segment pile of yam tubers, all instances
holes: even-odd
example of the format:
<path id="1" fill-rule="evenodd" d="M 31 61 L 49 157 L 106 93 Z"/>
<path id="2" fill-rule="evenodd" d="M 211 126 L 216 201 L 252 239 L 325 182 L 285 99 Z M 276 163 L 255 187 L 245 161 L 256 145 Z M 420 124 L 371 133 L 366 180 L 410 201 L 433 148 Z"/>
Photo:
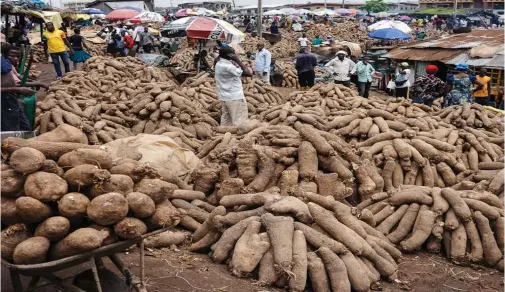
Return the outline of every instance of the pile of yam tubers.
<path id="1" fill-rule="evenodd" d="M 68 124 L 83 130 L 87 135 L 89 143 L 98 144 L 109 142 L 116 139 L 135 135 L 140 133 L 155 134 L 162 134 L 178 128 L 187 136 L 191 138 L 205 139 L 211 136 L 213 126 L 218 126 L 217 122 L 208 115 L 196 109 L 190 98 L 180 91 L 176 90 L 178 86 L 169 72 L 158 68 L 148 67 L 135 58 L 129 57 L 113 59 L 98 57 L 93 57 L 85 63 L 84 71 L 73 71 L 60 80 L 53 83 L 46 98 L 37 104 L 36 132 L 42 134 L 52 130 L 63 124 Z"/>
<path id="2" fill-rule="evenodd" d="M 114 162 L 106 147 L 69 142 L 48 142 L 30 139 L 26 140 L 11 137 L 4 140 L 2 148 L 2 164 L 1 187 L 1 217 L 3 229 L 1 233 L 2 246 L 1 257 L 10 262 L 23 265 L 35 264 L 80 254 L 122 240 L 136 239 L 151 231 L 176 225 L 186 217 L 190 218 L 184 210 L 173 207 L 168 200 L 194 198 L 204 199 L 204 194 L 190 190 L 184 183 L 174 178 L 166 171 L 159 172 L 148 166 L 131 159 L 124 158 Z M 189 235 L 187 232 L 174 232 L 166 231 L 146 240 L 145 247 L 164 247 L 184 242 Z"/>

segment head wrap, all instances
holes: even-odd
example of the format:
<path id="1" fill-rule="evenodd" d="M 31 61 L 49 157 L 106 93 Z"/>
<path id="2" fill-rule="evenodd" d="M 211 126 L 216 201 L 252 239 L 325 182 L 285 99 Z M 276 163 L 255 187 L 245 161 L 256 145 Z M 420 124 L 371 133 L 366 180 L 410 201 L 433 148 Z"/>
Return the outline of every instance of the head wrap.
<path id="1" fill-rule="evenodd" d="M 435 65 L 428 65 L 426 68 L 426 73 L 431 74 L 436 74 L 438 71 L 438 67 Z"/>
<path id="2" fill-rule="evenodd" d="M 402 62 L 400 65 L 403 67 L 407 67 L 410 65 L 406 62 Z"/>
<path id="3" fill-rule="evenodd" d="M 456 70 L 460 70 L 462 71 L 470 69 L 468 68 L 470 67 L 466 64 L 457 64 L 456 66 Z"/>
<path id="4" fill-rule="evenodd" d="M 336 55 L 341 55 L 339 54 L 347 55 L 347 53 L 345 51 L 341 50 L 339 51 L 338 51 Z"/>

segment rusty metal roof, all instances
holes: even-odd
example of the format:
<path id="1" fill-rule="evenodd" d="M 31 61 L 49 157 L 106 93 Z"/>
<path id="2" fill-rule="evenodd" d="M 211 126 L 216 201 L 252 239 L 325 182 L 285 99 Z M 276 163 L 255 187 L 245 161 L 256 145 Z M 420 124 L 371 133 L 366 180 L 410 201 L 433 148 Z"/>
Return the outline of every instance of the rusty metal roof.
<path id="1" fill-rule="evenodd" d="M 410 60 L 419 61 L 439 61 L 444 63 L 462 54 L 469 52 L 465 49 L 457 49 L 453 50 L 445 49 L 427 49 L 405 48 L 401 47 L 392 50 L 383 56 L 394 59 Z"/>
<path id="2" fill-rule="evenodd" d="M 504 39 L 504 29 L 476 29 L 469 33 L 455 34 L 444 36 L 434 38 L 409 44 L 401 47 L 408 48 L 431 48 L 454 49 L 469 49 L 480 45 L 497 46 L 503 45 Z"/>

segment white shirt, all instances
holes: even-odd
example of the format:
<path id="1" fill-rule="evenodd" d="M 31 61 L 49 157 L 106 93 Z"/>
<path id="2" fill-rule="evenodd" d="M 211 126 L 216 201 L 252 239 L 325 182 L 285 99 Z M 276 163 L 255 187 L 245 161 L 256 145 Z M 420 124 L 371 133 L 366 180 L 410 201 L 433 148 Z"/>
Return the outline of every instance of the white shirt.
<path id="1" fill-rule="evenodd" d="M 406 70 L 402 70 L 406 72 L 405 75 L 405 79 L 407 79 L 407 81 L 401 85 L 396 85 L 396 88 L 401 88 L 410 87 L 411 83 L 410 80 L 411 74 L 411 70 L 409 69 L 404 69 Z"/>
<path id="2" fill-rule="evenodd" d="M 300 23 L 295 23 L 292 25 L 292 29 L 295 31 L 302 31 L 303 29 Z"/>
<path id="3" fill-rule="evenodd" d="M 350 79 L 350 75 L 354 74 L 356 71 L 356 65 L 353 61 L 348 58 L 344 58 L 344 60 L 340 60 L 336 57 L 330 61 L 325 65 L 330 71 L 332 73 L 337 73 L 333 77 L 335 81 L 349 81 Z"/>
<path id="4" fill-rule="evenodd" d="M 221 58 L 215 65 L 215 77 L 216 83 L 217 93 L 219 100 L 224 101 L 241 100 L 245 100 L 245 96 L 244 96 L 241 78 L 242 74 L 242 69 L 236 67 L 231 61 Z"/>
<path id="5" fill-rule="evenodd" d="M 270 72 L 271 58 L 271 53 L 267 50 L 264 48 L 256 54 L 254 65 L 254 71 L 257 72 Z"/>
<path id="6" fill-rule="evenodd" d="M 298 39 L 298 43 L 299 42 L 301 47 L 306 47 L 307 45 L 308 39 L 303 37 L 302 37 Z"/>
<path id="7" fill-rule="evenodd" d="M 460 22 L 462 27 L 467 27 L 467 21 L 463 19 L 461 19 Z"/>

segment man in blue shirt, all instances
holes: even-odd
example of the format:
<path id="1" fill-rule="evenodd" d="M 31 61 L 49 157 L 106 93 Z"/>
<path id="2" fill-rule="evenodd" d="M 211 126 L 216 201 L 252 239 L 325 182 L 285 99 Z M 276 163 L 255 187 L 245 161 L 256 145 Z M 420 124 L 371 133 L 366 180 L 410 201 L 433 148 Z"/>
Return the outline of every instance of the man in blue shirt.
<path id="1" fill-rule="evenodd" d="M 264 48 L 264 44 L 262 43 L 258 43 L 257 46 L 258 52 L 257 52 L 254 64 L 254 68 L 255 76 L 262 80 L 265 84 L 270 85 L 270 72 L 271 58 L 271 54 L 268 50 Z"/>
<path id="2" fill-rule="evenodd" d="M 317 60 L 315 56 L 309 52 L 308 52 L 307 48 L 302 48 L 299 55 L 296 58 L 295 65 L 298 75 L 299 82 L 301 87 L 301 90 L 304 91 L 310 87 L 314 86 L 314 82 L 315 76 L 314 67 L 317 66 Z"/>
<path id="3" fill-rule="evenodd" d="M 360 97 L 361 96 L 365 98 L 368 98 L 371 84 L 375 70 L 371 64 L 369 62 L 369 58 L 365 56 L 362 61 L 359 61 L 356 66 L 357 67 L 356 71 L 358 76 L 358 83 Z"/>
<path id="4" fill-rule="evenodd" d="M 270 32 L 273 34 L 279 34 L 279 30 L 277 24 L 277 22 L 275 21 L 271 24 L 270 28 Z"/>

